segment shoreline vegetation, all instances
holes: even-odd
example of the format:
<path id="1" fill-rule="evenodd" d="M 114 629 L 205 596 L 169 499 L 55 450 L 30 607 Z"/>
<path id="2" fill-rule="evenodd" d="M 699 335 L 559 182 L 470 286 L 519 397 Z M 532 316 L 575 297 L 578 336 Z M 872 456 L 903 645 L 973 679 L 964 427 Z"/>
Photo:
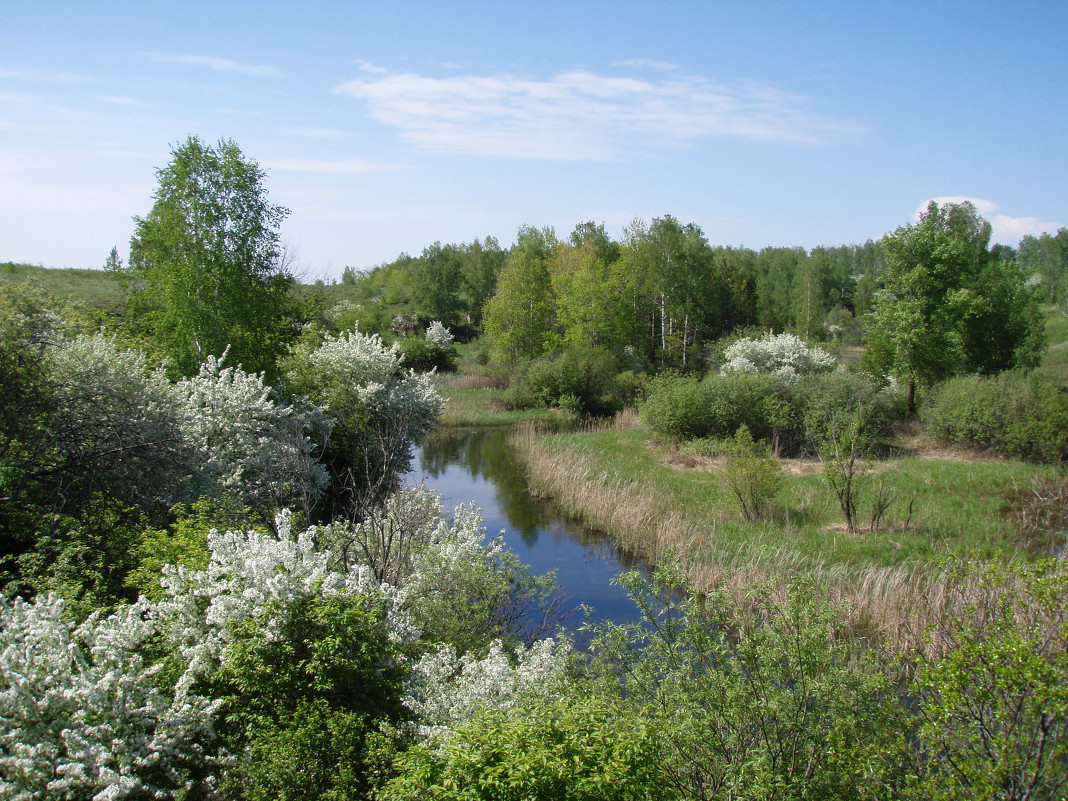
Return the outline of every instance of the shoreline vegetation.
<path id="1" fill-rule="evenodd" d="M 609 532 L 618 546 L 652 564 L 680 570 L 698 594 L 727 589 L 742 602 L 749 588 L 770 583 L 786 588 L 794 576 L 825 586 L 835 607 L 849 612 L 843 626 L 854 633 L 877 632 L 898 653 L 918 646 L 924 631 L 967 602 L 969 590 L 954 567 L 964 561 L 987 562 L 1051 552 L 1061 547 L 1052 533 L 1028 524 L 1030 499 L 1038 496 L 1038 488 L 1057 483 L 1056 468 L 1002 460 L 906 452 L 866 466 L 869 490 L 892 484 L 897 497 L 877 530 L 849 533 L 841 524 L 832 493 L 822 483 L 816 459 L 783 459 L 787 479 L 766 521 L 745 521 L 722 479 L 723 461 L 656 442 L 632 409 L 608 422 L 565 433 L 547 433 L 528 423 L 517 427 L 511 442 L 527 468 L 531 491 L 549 499 L 593 528 Z"/>

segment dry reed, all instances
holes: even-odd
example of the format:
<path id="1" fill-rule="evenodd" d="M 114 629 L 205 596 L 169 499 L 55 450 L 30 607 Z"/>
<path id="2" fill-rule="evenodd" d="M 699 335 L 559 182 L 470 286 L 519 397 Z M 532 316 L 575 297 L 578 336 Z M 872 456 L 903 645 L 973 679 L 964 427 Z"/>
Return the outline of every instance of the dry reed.
<path id="1" fill-rule="evenodd" d="M 559 449 L 548 446 L 534 426 L 521 426 L 513 435 L 513 444 L 526 464 L 532 492 L 551 499 L 592 527 L 608 533 L 620 547 L 654 565 L 671 564 L 685 575 L 695 593 L 726 589 L 741 602 L 754 586 L 778 585 L 784 590 L 792 576 L 802 576 L 828 589 L 828 601 L 843 612 L 843 630 L 858 635 L 869 635 L 895 652 L 914 652 L 938 647 L 924 634 L 977 598 L 980 585 L 934 565 L 894 566 L 857 566 L 816 561 L 784 546 L 769 548 L 757 538 L 743 546 L 717 541 L 716 532 L 687 519 L 671 506 L 671 500 L 647 484 L 611 475 L 580 449 Z M 632 426 L 632 421 L 618 419 L 610 426 Z"/>

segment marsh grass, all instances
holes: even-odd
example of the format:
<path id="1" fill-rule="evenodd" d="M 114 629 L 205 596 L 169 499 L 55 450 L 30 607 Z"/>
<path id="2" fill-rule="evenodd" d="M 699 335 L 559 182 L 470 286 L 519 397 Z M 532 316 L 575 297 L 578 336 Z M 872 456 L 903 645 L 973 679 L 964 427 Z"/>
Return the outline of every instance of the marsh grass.
<path id="1" fill-rule="evenodd" d="M 926 626 L 948 608 L 953 588 L 944 566 L 963 559 L 990 560 L 1023 553 L 1033 536 L 1023 530 L 1019 493 L 1031 491 L 1033 481 L 1054 482 L 1055 469 L 1004 461 L 953 461 L 909 457 L 871 462 L 859 494 L 859 519 L 866 521 L 877 480 L 892 485 L 898 499 L 885 514 L 880 531 L 851 533 L 845 526 L 836 500 L 821 478 L 818 463 L 787 464 L 783 487 L 765 520 L 745 520 L 723 479 L 721 459 L 696 456 L 681 458 L 678 450 L 655 443 L 646 429 L 630 420 L 547 436 L 530 425 L 517 428 L 512 441 L 527 467 L 532 492 L 554 499 L 566 512 L 611 535 L 620 546 L 654 564 L 673 564 L 687 575 L 698 593 L 725 586 L 744 596 L 749 587 L 802 574 L 826 585 L 830 594 L 851 612 L 848 624 L 858 632 L 874 628 L 902 648 L 913 647 Z"/>
<path id="2" fill-rule="evenodd" d="M 558 425 L 571 422 L 575 417 L 569 412 L 557 409 L 538 409 L 510 410 L 505 408 L 503 400 L 506 393 L 494 379 L 483 376 L 463 373 L 437 375 L 434 380 L 436 387 L 446 402 L 441 425 L 447 427 L 510 425 L 521 423 L 547 423 Z"/>

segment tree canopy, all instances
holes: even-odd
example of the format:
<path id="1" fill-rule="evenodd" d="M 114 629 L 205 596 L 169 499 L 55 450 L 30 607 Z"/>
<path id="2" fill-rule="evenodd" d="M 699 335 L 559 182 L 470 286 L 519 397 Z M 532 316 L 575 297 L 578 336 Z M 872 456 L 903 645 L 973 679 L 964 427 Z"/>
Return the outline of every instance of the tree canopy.
<path id="1" fill-rule="evenodd" d="M 993 373 L 1016 366 L 1034 366 L 1041 351 L 1041 325 L 1034 296 L 1027 292 L 1015 263 L 993 258 L 988 248 L 992 228 L 971 203 L 937 205 L 933 200 L 916 223 L 902 226 L 883 239 L 886 267 L 881 290 L 875 297 L 871 318 L 869 347 L 873 363 L 909 383 L 909 411 L 913 413 L 916 382 L 932 382 L 963 371 Z"/>
<path id="2" fill-rule="evenodd" d="M 266 175 L 258 163 L 245 157 L 235 142 L 223 138 L 214 148 L 193 135 L 172 151 L 171 163 L 158 171 L 154 205 L 145 217 L 136 217 L 128 275 L 132 284 L 137 309 L 177 374 L 192 375 L 211 356 L 219 356 L 229 348 L 230 363 L 240 363 L 246 370 L 271 372 L 286 339 L 286 326 L 279 323 L 286 315 L 292 279 L 285 264 L 279 229 L 289 210 L 269 202 L 264 182 Z"/>

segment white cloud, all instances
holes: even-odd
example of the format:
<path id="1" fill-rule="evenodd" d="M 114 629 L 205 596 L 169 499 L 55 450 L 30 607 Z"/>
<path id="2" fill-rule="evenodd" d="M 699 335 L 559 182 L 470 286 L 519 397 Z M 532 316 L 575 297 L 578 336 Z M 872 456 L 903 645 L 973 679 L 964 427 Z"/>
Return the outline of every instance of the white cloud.
<path id="1" fill-rule="evenodd" d="M 399 129 L 403 139 L 433 150 L 485 155 L 564 160 L 613 160 L 663 144 L 683 145 L 707 137 L 723 137 L 795 143 L 818 144 L 853 137 L 863 132 L 863 126 L 813 113 L 808 98 L 759 83 L 724 85 L 699 76 L 682 76 L 659 80 L 607 76 L 576 69 L 542 81 L 510 75 L 433 78 L 410 73 L 383 73 L 353 80 L 336 87 L 334 91 L 366 102 L 372 118 Z"/>
<path id="2" fill-rule="evenodd" d="M 206 67 L 214 71 L 239 74 L 254 77 L 278 77 L 282 74 L 276 67 L 269 65 L 253 65 L 211 56 L 150 53 L 145 53 L 144 56 L 159 63 L 170 63 L 191 66 Z"/>
<path id="3" fill-rule="evenodd" d="M 1025 235 L 1038 236 L 1045 232 L 1054 233 L 1065 223 L 1038 220 L 1035 216 L 1015 217 L 1002 213 L 1000 205 L 992 201 L 983 199 L 963 196 L 942 196 L 925 200 L 914 213 L 914 219 L 918 220 L 921 212 L 925 210 L 929 202 L 933 201 L 940 204 L 971 202 L 979 213 L 992 224 L 992 241 L 1016 247 Z"/>
<path id="4" fill-rule="evenodd" d="M 340 159 L 336 160 L 320 159 L 276 159 L 263 161 L 263 166 L 275 170 L 287 172 L 328 173 L 349 174 L 368 174 L 395 169 L 396 165 L 382 163 L 359 159 Z"/>
<path id="5" fill-rule="evenodd" d="M 642 69 L 648 69 L 668 71 L 678 69 L 679 65 L 669 62 L 652 59 L 630 59 L 611 63 L 613 67 L 626 67 Z"/>

